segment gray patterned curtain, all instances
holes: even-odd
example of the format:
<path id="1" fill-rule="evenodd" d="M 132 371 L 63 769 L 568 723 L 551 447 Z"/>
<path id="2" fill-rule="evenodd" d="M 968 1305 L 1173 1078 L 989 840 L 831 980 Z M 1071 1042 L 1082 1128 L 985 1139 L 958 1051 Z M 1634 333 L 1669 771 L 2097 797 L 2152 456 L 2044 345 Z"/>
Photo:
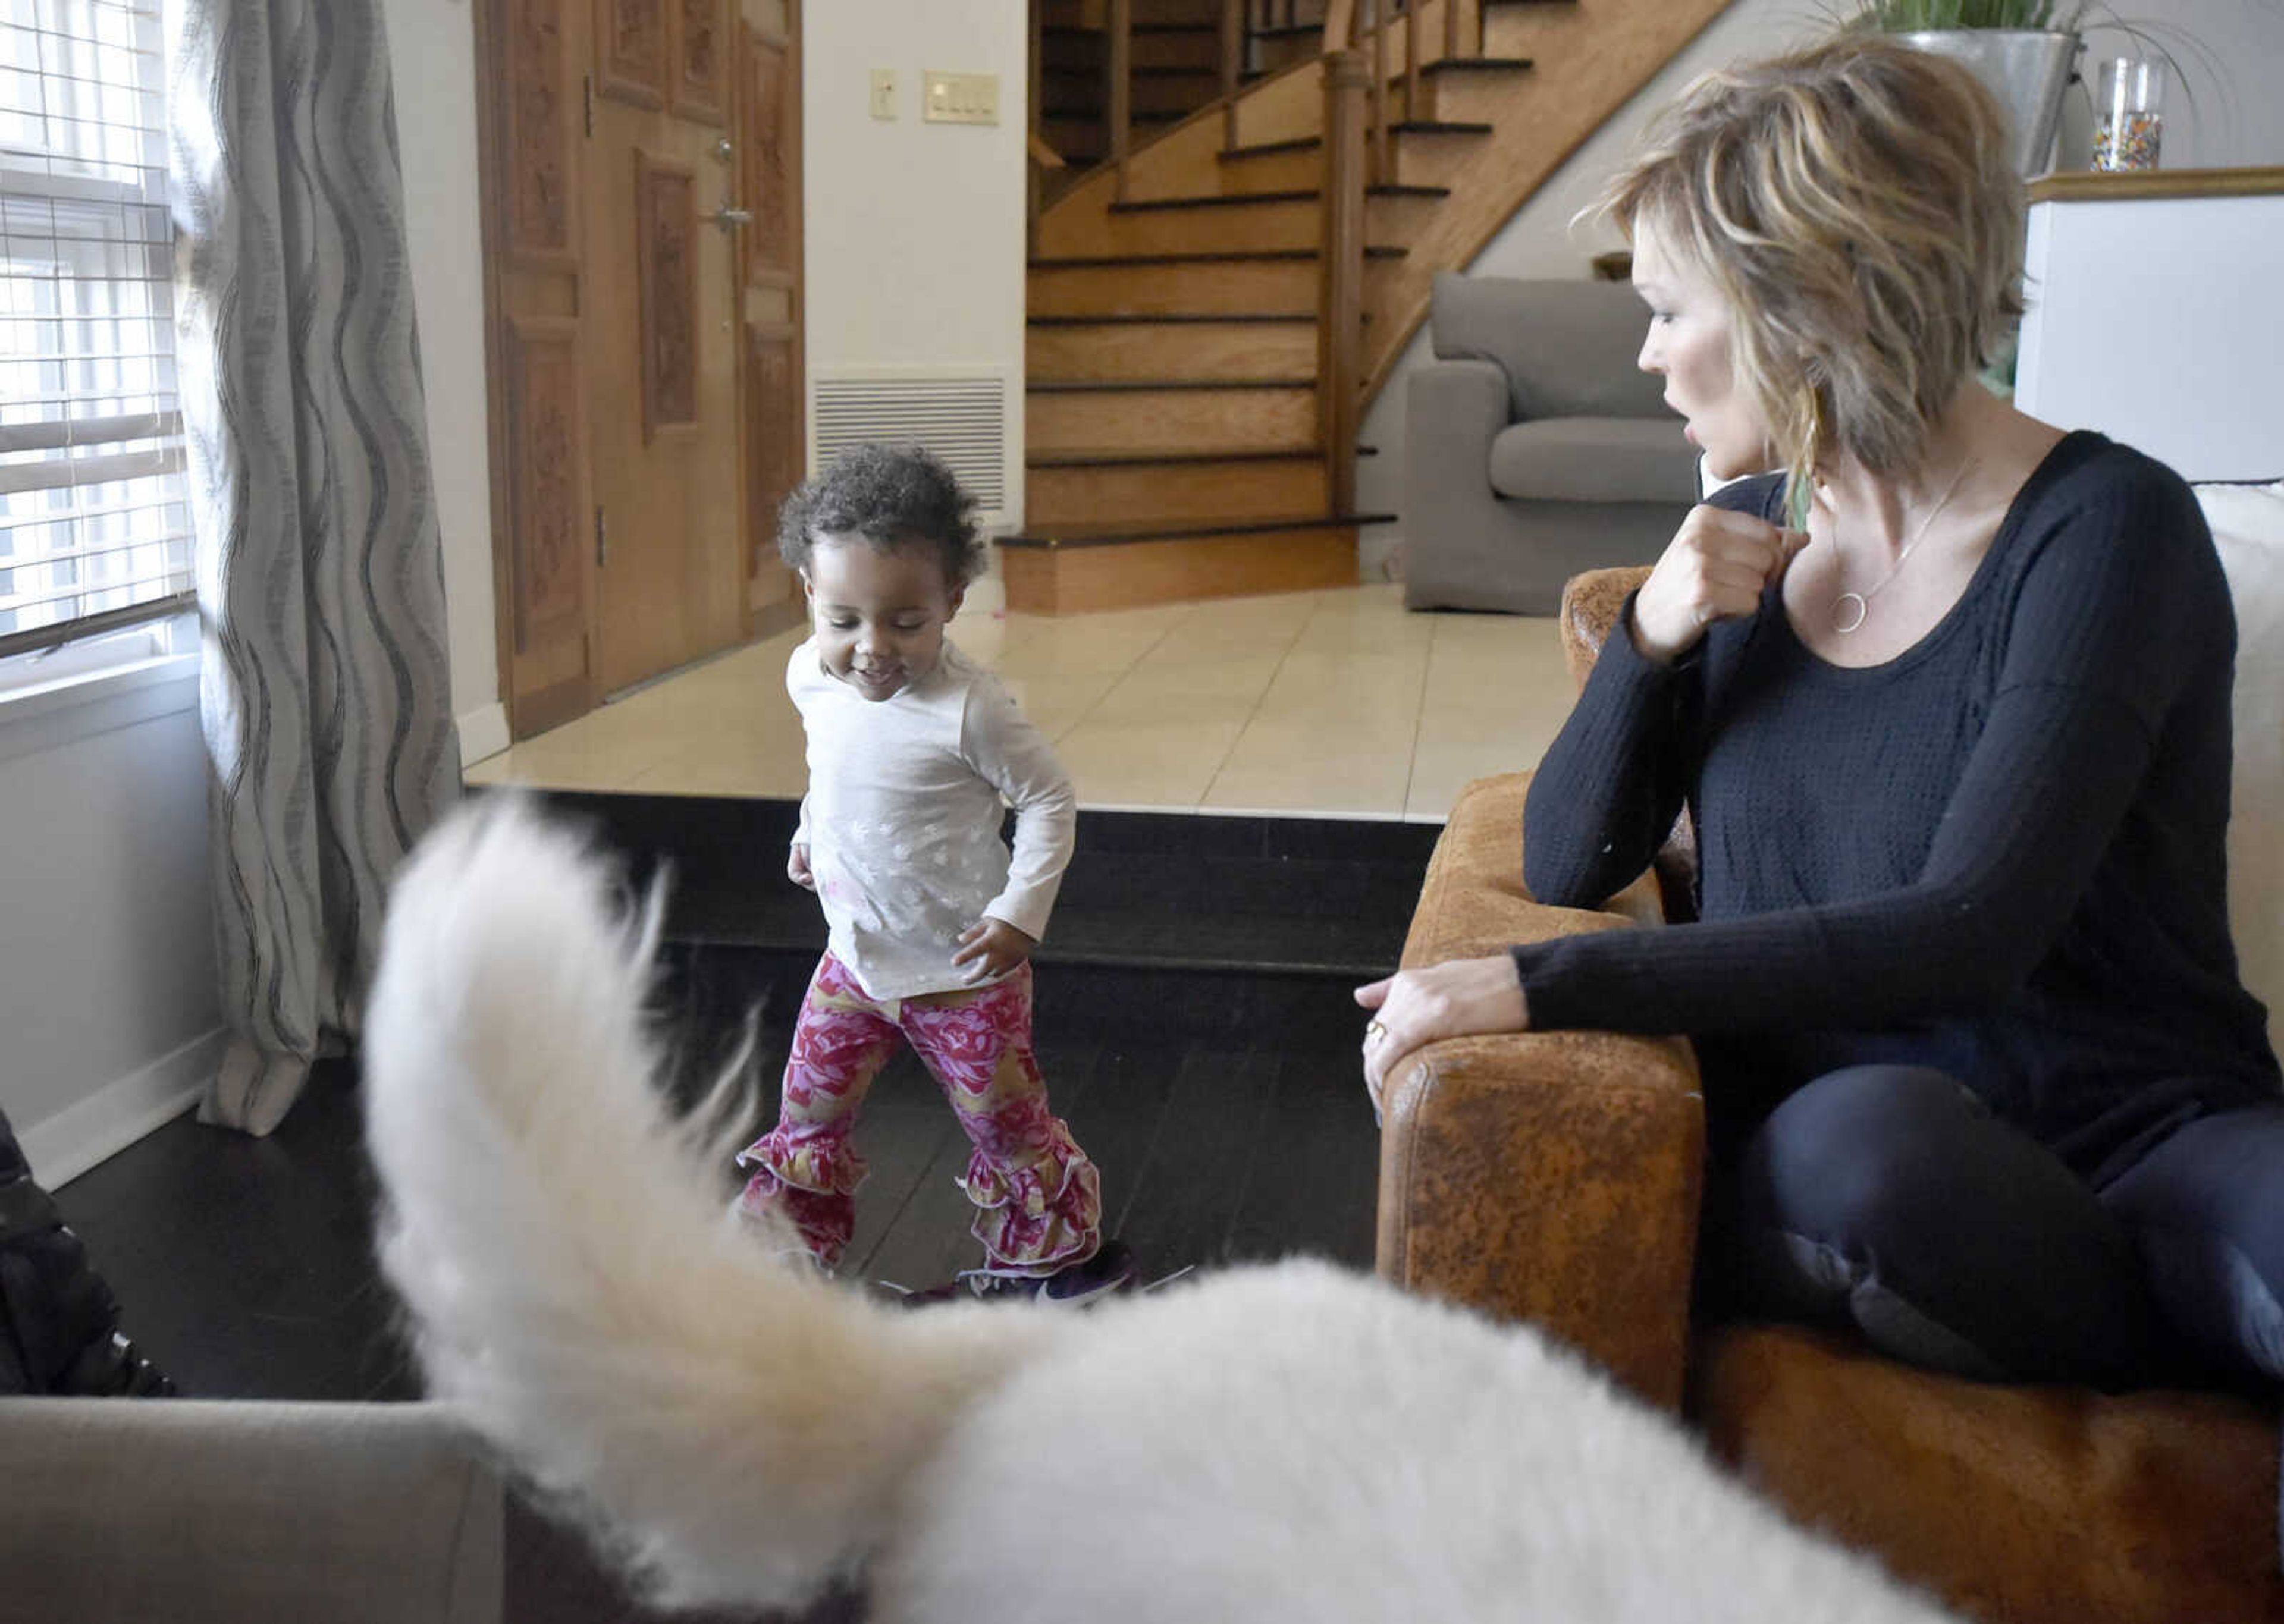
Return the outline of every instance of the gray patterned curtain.
<path id="1" fill-rule="evenodd" d="M 181 381 L 198 539 L 204 727 L 211 766 L 211 835 L 223 1005 L 232 1042 L 200 1118 L 264 1135 L 286 1114 L 318 1057 L 346 1046 L 374 958 L 385 886 L 396 861 L 459 792 L 458 746 L 450 708 L 441 549 L 432 492 L 389 71 L 379 0 L 170 0 L 168 13 Z"/>

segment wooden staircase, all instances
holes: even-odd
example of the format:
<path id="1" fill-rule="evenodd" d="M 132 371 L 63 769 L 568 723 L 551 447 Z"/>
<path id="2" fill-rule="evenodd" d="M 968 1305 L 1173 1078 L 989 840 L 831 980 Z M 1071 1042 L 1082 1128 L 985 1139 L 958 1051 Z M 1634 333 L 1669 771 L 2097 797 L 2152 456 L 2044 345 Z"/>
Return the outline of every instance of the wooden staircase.
<path id="1" fill-rule="evenodd" d="M 1067 168 L 1040 170 L 1028 291 L 1026 528 L 1000 543 L 1010 608 L 1054 613 L 1352 583 L 1357 527 L 1380 517 L 1354 511 L 1355 426 L 1425 315 L 1434 273 L 1463 267 L 1564 158 L 1725 6 L 1728 0 L 1033 0 L 1035 144 L 1068 159 Z"/>

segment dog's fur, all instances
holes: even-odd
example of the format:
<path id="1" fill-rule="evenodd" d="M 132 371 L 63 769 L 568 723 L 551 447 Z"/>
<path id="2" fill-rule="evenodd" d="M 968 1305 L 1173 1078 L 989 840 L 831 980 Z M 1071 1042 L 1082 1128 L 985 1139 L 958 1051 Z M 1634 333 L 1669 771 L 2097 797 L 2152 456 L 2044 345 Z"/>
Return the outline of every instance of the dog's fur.
<path id="1" fill-rule="evenodd" d="M 608 866 L 523 806 L 497 800 L 442 826 L 412 858 L 396 888 L 365 1042 L 369 1143 L 387 1191 L 385 1265 L 408 1306 L 430 1386 L 671 1602 L 793 1605 L 861 1571 L 881 1624 L 1509 1620 L 1921 1624 L 1940 1615 L 1860 1559 L 1808 1537 L 1709 1466 L 1682 1432 L 1527 1328 L 1503 1326 L 1313 1261 L 1236 1269 L 1086 1312 L 977 1304 L 903 1311 L 787 1260 L 725 1214 L 713 1113 L 669 1115 L 642 1010 L 658 910 L 629 919 Z"/>

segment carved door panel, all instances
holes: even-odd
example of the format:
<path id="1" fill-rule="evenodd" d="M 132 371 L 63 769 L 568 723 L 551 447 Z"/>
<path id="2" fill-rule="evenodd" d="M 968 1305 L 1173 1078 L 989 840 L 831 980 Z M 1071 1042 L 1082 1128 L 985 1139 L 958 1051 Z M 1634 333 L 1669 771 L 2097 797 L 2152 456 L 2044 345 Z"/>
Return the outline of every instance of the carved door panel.
<path id="1" fill-rule="evenodd" d="M 487 269 L 496 315 L 489 339 L 496 576 L 501 675 L 518 737 L 526 737 L 584 712 L 592 703 L 591 625 L 592 605 L 585 354 L 578 316 L 583 296 L 582 77 L 589 44 L 586 12 L 555 0 L 494 0 L 480 12 L 494 90 L 479 109 L 486 134 Z"/>
<path id="2" fill-rule="evenodd" d="M 584 293 L 581 311 L 587 356 L 587 415 L 595 536 L 594 668 L 600 697 L 735 643 L 745 634 L 738 293 L 741 254 L 735 146 L 728 129 L 734 48 L 728 0 L 593 0 L 591 135 L 584 141 Z"/>
<path id="3" fill-rule="evenodd" d="M 803 475 L 806 457 L 802 285 L 800 0 L 745 0 L 735 90 L 743 199 L 753 218 L 745 236 L 742 345 L 747 471 L 747 603 L 760 625 L 786 622 L 800 599 L 797 577 L 781 563 L 775 547 L 775 520 L 783 499 Z"/>

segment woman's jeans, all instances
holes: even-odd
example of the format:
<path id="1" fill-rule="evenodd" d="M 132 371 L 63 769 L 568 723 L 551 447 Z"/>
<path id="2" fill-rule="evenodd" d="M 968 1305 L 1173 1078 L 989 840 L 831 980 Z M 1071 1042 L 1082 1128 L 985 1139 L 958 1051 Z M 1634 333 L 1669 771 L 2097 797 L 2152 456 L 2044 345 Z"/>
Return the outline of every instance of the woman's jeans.
<path id="1" fill-rule="evenodd" d="M 2214 1114 L 2183 1126 L 2099 1191 L 1943 1072 L 1900 1066 L 1865 1066 L 1829 1074 L 1790 1095 L 1745 1144 L 1726 1209 L 1733 1287 L 1748 1309 L 1814 1322 L 1854 1323 L 1880 1351 L 1924 1366 L 1987 1379 L 2077 1382 L 2113 1388 L 2194 1374 L 2284 1378 L 2284 1101 Z"/>

